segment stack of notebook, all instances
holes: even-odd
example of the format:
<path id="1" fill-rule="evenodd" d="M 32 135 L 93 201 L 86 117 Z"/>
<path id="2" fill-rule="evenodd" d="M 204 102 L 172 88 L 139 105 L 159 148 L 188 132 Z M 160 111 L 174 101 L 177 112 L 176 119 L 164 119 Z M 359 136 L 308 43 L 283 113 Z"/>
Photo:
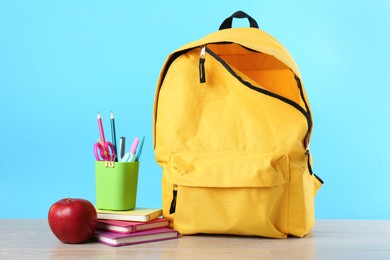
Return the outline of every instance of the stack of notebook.
<path id="1" fill-rule="evenodd" d="M 160 218 L 163 210 L 159 209 L 135 208 L 137 209 L 126 211 L 113 211 L 97 209 L 98 219 L 97 228 L 95 232 L 95 237 L 98 241 L 111 246 L 119 246 L 157 241 L 177 238 L 181 235 L 175 230 L 169 228 L 170 223 L 168 219 Z"/>

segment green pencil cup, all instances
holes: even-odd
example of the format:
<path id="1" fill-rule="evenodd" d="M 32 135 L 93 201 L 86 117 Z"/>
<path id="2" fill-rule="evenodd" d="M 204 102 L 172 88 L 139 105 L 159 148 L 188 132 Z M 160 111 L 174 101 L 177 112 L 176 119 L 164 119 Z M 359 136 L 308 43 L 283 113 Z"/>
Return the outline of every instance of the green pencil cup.
<path id="1" fill-rule="evenodd" d="M 136 208 L 136 199 L 138 179 L 139 162 L 116 162 L 110 165 L 103 161 L 95 161 L 95 168 L 96 190 L 96 206 L 98 209 L 113 210 L 128 210 Z"/>

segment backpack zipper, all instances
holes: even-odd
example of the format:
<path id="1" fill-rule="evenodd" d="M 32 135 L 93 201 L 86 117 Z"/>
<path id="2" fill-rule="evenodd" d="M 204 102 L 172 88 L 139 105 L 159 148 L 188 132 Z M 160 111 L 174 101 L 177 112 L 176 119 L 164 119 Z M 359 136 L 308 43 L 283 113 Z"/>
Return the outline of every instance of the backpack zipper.
<path id="1" fill-rule="evenodd" d="M 264 94 L 278 99 L 292 106 L 302 113 L 306 119 L 308 126 L 308 134 L 312 126 L 312 122 L 308 106 L 307 105 L 305 99 L 304 101 L 307 111 L 295 102 L 289 99 L 264 89 L 253 86 L 250 82 L 246 81 L 236 74 L 230 66 L 222 59 L 216 54 L 212 51 L 206 47 L 205 51 L 218 61 L 230 74 L 242 83 L 242 84 L 251 89 Z M 301 93 L 302 93 L 301 85 L 299 80 L 298 77 L 295 77 L 296 80 Z"/>
<path id="2" fill-rule="evenodd" d="M 199 66 L 199 71 L 200 83 L 204 83 L 206 82 L 205 67 L 206 49 L 206 45 L 204 45 L 201 49 L 200 55 Z"/>
<path id="3" fill-rule="evenodd" d="M 175 213 L 176 208 L 177 192 L 178 188 L 177 190 L 177 185 L 174 184 L 173 187 L 173 196 L 170 207 L 169 212 L 169 214 L 171 214 Z"/>

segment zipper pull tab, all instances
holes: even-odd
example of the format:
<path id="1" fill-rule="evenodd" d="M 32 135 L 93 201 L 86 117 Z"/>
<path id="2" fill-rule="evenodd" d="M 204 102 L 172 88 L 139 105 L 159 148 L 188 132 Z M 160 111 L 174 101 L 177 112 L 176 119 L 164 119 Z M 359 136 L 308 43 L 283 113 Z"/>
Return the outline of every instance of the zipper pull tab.
<path id="1" fill-rule="evenodd" d="M 206 82 L 205 67 L 206 48 L 206 45 L 204 45 L 201 50 L 200 55 L 199 65 L 199 69 L 200 83 L 204 83 Z"/>
<path id="2" fill-rule="evenodd" d="M 175 213 L 176 207 L 177 191 L 177 185 L 174 185 L 173 188 L 173 196 L 170 207 L 169 214 L 171 214 Z"/>

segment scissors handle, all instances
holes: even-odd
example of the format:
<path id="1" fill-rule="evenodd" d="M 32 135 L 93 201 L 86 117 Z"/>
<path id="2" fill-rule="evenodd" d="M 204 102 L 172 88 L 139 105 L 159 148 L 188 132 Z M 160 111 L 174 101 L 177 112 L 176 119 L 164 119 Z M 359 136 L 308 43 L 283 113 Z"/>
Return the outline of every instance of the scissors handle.
<path id="1" fill-rule="evenodd" d="M 108 161 L 114 161 L 116 157 L 115 149 L 112 143 L 108 142 L 101 143 L 97 142 L 94 146 L 94 152 L 96 160 L 101 161 L 101 160 Z"/>

